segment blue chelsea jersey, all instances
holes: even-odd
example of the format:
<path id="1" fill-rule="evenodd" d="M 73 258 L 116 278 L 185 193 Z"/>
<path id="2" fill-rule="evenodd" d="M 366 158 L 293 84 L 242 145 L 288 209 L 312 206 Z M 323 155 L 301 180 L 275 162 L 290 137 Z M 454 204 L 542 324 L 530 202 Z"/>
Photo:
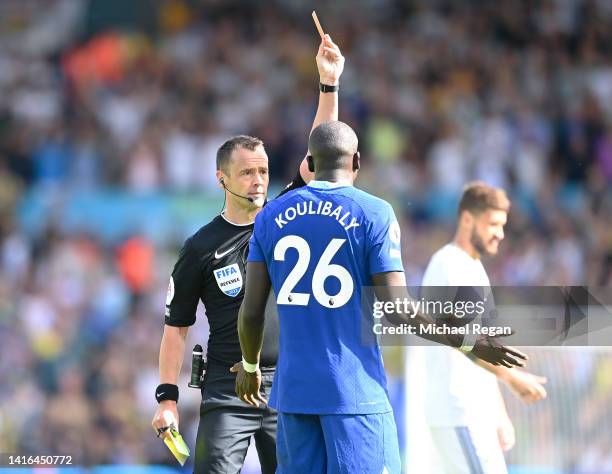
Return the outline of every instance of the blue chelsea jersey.
<path id="1" fill-rule="evenodd" d="M 269 404 L 281 412 L 311 414 L 367 414 L 387 412 L 390 408 L 386 388 L 386 379 L 379 347 L 374 339 L 368 344 L 362 340 L 362 324 L 372 326 L 372 314 L 363 314 L 361 303 L 362 286 L 372 286 L 371 275 L 391 271 L 403 271 L 400 248 L 400 230 L 392 208 L 387 202 L 349 185 L 336 185 L 326 182 L 312 182 L 308 185 L 269 202 L 257 216 L 250 246 L 248 261 L 266 262 L 278 306 L 280 330 L 280 347 L 275 378 Z"/>

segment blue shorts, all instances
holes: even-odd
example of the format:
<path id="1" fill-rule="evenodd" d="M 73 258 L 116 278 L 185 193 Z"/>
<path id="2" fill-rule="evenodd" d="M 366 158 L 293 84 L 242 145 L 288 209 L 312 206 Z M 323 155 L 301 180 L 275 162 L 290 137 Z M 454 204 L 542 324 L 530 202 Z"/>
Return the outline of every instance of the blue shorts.
<path id="1" fill-rule="evenodd" d="M 396 427 L 392 412 L 378 414 L 358 415 L 313 415 L 278 413 L 277 440 L 277 474 L 338 474 L 342 473 L 379 474 L 383 473 L 396 474 L 401 473 L 401 466 Z"/>

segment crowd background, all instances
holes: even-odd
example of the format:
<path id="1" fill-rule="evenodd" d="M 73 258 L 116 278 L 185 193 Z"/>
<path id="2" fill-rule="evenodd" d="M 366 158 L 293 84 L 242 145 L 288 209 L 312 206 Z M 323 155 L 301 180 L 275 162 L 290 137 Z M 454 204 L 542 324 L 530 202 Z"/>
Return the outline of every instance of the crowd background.
<path id="1" fill-rule="evenodd" d="M 514 203 L 500 257 L 484 262 L 494 285 L 611 285 L 612 258 L 612 3 L 605 0 L 420 1 L 360 0 L 332 2 L 208 0 L 3 0 L 0 4 L 0 376 L 0 452 L 55 454 L 71 453 L 82 464 L 174 464 L 149 427 L 155 407 L 153 391 L 157 383 L 157 356 L 163 323 L 163 303 L 169 275 L 183 239 L 219 212 L 223 200 L 214 178 L 216 148 L 229 136 L 243 132 L 263 138 L 269 158 L 272 182 L 277 189 L 294 176 L 305 149 L 317 99 L 317 76 L 314 58 L 319 41 L 309 16 L 313 7 L 347 59 L 340 91 L 340 119 L 352 125 L 360 138 L 363 166 L 357 185 L 392 202 L 402 226 L 405 266 L 410 284 L 418 284 L 430 254 L 451 238 L 457 200 L 465 181 L 477 178 L 507 189 Z M 545 472 L 612 473 L 612 352 L 591 350 L 543 352 L 531 359 L 538 372 L 549 375 L 549 400 L 529 410 L 509 402 L 520 440 L 507 459 L 517 469 L 551 468 Z M 181 390 L 181 430 L 193 447 L 199 398 L 197 391 Z M 395 405 L 401 410 L 401 350 L 389 350 L 386 360 Z M 190 344 L 207 340 L 204 316 L 191 332 Z"/>

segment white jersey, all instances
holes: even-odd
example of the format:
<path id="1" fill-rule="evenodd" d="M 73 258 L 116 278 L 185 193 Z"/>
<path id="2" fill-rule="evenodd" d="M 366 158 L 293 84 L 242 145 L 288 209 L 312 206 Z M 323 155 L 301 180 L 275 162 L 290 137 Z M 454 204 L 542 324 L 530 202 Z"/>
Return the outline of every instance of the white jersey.
<path id="1" fill-rule="evenodd" d="M 425 368 L 424 372 L 426 380 L 425 403 L 425 413 L 428 424 L 433 427 L 467 426 L 476 424 L 497 422 L 495 417 L 498 413 L 499 397 L 496 376 L 477 365 L 456 349 L 442 346 L 427 346 L 425 350 Z M 454 244 L 447 244 L 433 255 L 424 274 L 422 286 L 459 286 L 490 287 L 490 282 L 480 259 L 475 259 Z"/>

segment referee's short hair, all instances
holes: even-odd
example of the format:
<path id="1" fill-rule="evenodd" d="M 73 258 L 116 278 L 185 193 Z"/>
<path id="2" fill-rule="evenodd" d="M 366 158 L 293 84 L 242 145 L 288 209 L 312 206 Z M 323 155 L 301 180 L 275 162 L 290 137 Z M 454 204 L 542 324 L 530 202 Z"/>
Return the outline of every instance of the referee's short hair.
<path id="1" fill-rule="evenodd" d="M 229 174 L 228 167 L 233 151 L 237 149 L 242 148 L 253 151 L 258 147 L 263 145 L 263 141 L 259 138 L 246 135 L 238 135 L 229 139 L 220 146 L 217 152 L 216 159 L 216 163 L 217 169 Z"/>
<path id="2" fill-rule="evenodd" d="M 489 210 L 500 210 L 508 212 L 510 208 L 510 201 L 506 193 L 503 189 L 491 186 L 481 181 L 474 181 L 467 184 L 464 188 L 463 194 L 459 203 L 458 214 L 461 215 L 463 211 L 467 211 L 474 215 L 479 215 Z"/>

